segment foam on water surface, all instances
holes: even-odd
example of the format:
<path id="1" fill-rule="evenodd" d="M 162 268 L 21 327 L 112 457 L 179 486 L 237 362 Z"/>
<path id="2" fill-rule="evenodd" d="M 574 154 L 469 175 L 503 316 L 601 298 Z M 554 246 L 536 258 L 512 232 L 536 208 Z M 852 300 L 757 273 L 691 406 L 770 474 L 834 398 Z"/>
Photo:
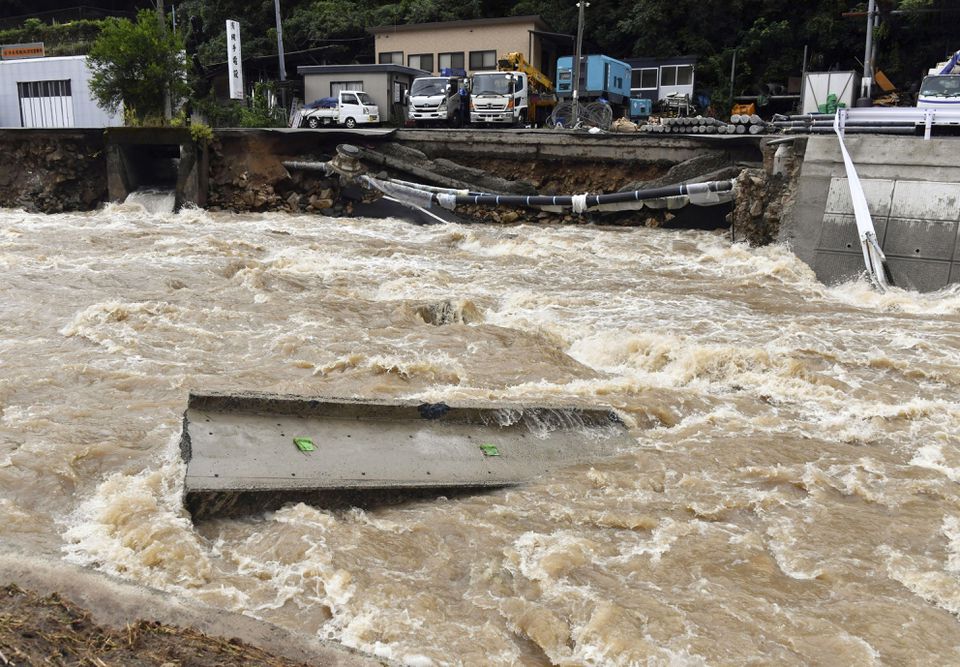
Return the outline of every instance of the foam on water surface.
<path id="1" fill-rule="evenodd" d="M 130 201 L 90 213 L 47 216 L 0 211 L 0 537 L 14 545 L 62 554 L 67 560 L 409 664 L 676 664 L 947 663 L 956 661 L 958 540 L 960 312 L 955 288 L 927 296 L 898 289 L 879 296 L 861 282 L 826 288 L 784 247 L 752 249 L 705 232 L 573 227 L 415 227 L 396 220 L 349 220 L 275 214 L 153 213 Z M 631 426 L 636 446 L 510 490 L 338 511 L 295 505 L 270 513 L 192 525 L 179 504 L 183 470 L 175 453 L 186 395 L 189 388 L 449 400 L 600 403 L 614 406 Z"/>

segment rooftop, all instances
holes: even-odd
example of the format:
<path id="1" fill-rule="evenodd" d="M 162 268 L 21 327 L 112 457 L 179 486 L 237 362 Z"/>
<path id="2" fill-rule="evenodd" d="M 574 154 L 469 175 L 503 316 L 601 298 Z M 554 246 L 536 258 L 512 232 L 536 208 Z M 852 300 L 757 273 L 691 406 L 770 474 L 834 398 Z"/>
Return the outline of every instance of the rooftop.
<path id="1" fill-rule="evenodd" d="M 429 76 L 431 72 L 395 64 L 347 64 L 345 65 L 304 65 L 296 68 L 299 75 L 314 74 L 338 74 L 361 73 L 387 73 L 408 74 L 414 76 Z"/>
<path id="2" fill-rule="evenodd" d="M 515 24 L 520 23 L 533 23 L 536 30 L 545 31 L 552 30 L 538 15 L 524 15 L 492 18 L 409 24 L 392 25 L 388 26 L 379 26 L 367 28 L 367 32 L 375 35 L 385 33 L 430 30 L 445 28 L 466 28 Z"/>

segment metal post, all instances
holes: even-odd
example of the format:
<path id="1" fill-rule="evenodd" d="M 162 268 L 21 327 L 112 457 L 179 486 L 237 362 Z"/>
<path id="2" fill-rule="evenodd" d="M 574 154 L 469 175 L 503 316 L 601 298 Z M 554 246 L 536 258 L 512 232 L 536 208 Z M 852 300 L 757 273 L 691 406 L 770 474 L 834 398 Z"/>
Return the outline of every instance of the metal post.
<path id="1" fill-rule="evenodd" d="M 283 42 L 279 0 L 274 0 L 275 10 L 278 48 L 279 60 L 279 75 L 280 81 L 286 81 L 286 75 Z"/>
<path id="2" fill-rule="evenodd" d="M 737 54 L 737 49 L 735 48 L 733 52 L 731 68 L 730 83 L 729 103 L 731 107 L 731 111 L 734 103 L 734 85 L 736 68 Z"/>
<path id="3" fill-rule="evenodd" d="M 800 98 L 799 104 L 796 108 L 797 112 L 802 112 L 805 99 L 806 85 L 806 79 L 808 56 L 808 45 L 804 46 L 802 65 L 801 75 Z"/>
<path id="4" fill-rule="evenodd" d="M 867 15 L 867 25 L 865 51 L 863 63 L 863 78 L 861 84 L 861 98 L 867 100 L 871 98 L 872 79 L 873 75 L 872 58 L 873 46 L 874 18 L 876 7 L 876 0 L 869 0 Z"/>
<path id="5" fill-rule="evenodd" d="M 580 66 L 582 43 L 582 36 L 584 24 L 584 8 L 590 4 L 582 0 L 576 4 L 579 9 L 578 16 L 578 26 L 573 71 L 572 94 L 572 119 L 571 126 L 576 127 L 579 121 L 579 94 Z"/>

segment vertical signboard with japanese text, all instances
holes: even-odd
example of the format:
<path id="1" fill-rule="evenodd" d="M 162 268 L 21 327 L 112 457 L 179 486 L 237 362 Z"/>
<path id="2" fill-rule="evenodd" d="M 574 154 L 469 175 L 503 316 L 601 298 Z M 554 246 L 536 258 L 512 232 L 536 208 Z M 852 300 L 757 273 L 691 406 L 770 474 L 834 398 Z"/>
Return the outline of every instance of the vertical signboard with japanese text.
<path id="1" fill-rule="evenodd" d="M 243 78 L 239 23 L 234 20 L 226 20 L 227 46 L 227 67 L 229 82 L 230 99 L 242 100 L 244 97 Z"/>

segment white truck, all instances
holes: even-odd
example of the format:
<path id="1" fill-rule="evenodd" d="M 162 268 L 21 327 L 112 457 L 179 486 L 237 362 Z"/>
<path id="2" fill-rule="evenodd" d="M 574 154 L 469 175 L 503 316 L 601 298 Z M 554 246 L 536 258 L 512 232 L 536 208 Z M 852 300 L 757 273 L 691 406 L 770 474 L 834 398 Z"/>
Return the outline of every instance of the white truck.
<path id="1" fill-rule="evenodd" d="M 935 68 L 930 69 L 927 76 L 923 79 L 917 100 L 917 107 L 960 111 L 960 51 L 957 51 L 949 60 L 938 64 Z"/>
<path id="2" fill-rule="evenodd" d="M 352 90 L 339 91 L 336 97 L 321 98 L 302 110 L 301 121 L 301 126 L 314 129 L 324 126 L 340 125 L 352 129 L 361 124 L 378 124 L 380 120 L 379 109 L 367 92 Z"/>
<path id="3" fill-rule="evenodd" d="M 461 110 L 460 80 L 456 77 L 419 77 L 413 80 L 408 95 L 408 118 L 418 127 L 435 124 L 459 127 L 467 121 Z"/>
<path id="4" fill-rule="evenodd" d="M 479 72 L 472 75 L 470 106 L 470 122 L 474 124 L 491 124 L 513 126 L 526 122 L 529 102 L 528 91 L 528 78 L 526 73 L 511 71 L 507 72 L 491 71 L 489 72 Z"/>

